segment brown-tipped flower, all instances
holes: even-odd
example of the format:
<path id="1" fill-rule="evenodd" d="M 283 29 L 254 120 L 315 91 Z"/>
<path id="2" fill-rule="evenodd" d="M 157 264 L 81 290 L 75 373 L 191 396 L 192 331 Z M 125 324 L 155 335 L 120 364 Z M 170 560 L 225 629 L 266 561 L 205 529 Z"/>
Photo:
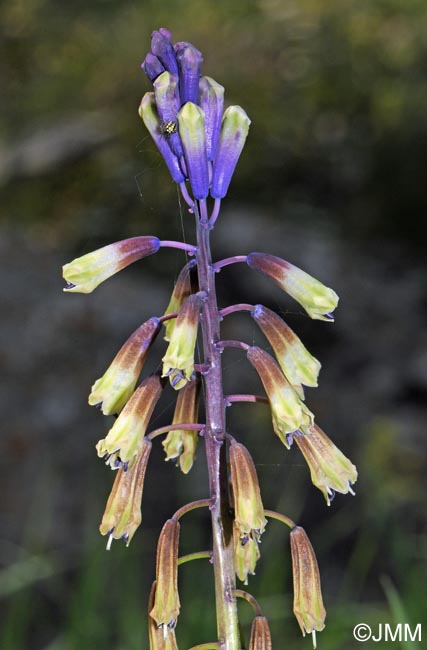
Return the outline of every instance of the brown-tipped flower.
<path id="1" fill-rule="evenodd" d="M 309 467 L 313 484 L 321 490 L 329 506 L 335 492 L 355 494 L 350 486 L 355 483 L 358 475 L 356 467 L 350 461 L 318 426 L 314 424 L 303 428 L 303 436 L 295 436 L 294 438 Z"/>
<path id="2" fill-rule="evenodd" d="M 247 255 L 247 265 L 269 277 L 302 306 L 311 318 L 327 321 L 333 321 L 332 313 L 336 307 L 339 299 L 336 293 L 308 274 L 285 260 L 269 254 L 254 252 Z"/>
<path id="3" fill-rule="evenodd" d="M 192 259 L 183 268 L 179 274 L 167 308 L 165 312 L 165 315 L 179 312 L 185 299 L 189 297 L 192 293 L 196 293 L 198 290 L 197 275 L 195 272 L 196 260 Z M 172 318 L 165 322 L 165 340 L 169 342 L 174 328 L 176 319 Z"/>
<path id="4" fill-rule="evenodd" d="M 151 345 L 159 331 L 159 318 L 151 318 L 138 328 L 128 339 L 121 348 L 102 377 L 94 383 L 88 400 L 90 405 L 101 405 L 103 414 L 108 415 L 120 413 L 132 394 Z"/>
<path id="5" fill-rule="evenodd" d="M 148 609 L 149 617 L 148 615 L 149 637 L 149 650 L 178 650 L 178 647 L 174 630 L 170 628 L 165 628 L 167 632 L 165 636 L 164 628 L 158 626 L 155 621 L 150 615 L 150 613 L 154 605 L 156 586 L 156 581 L 154 581 L 150 592 L 148 604 Z"/>
<path id="6" fill-rule="evenodd" d="M 201 299 L 198 294 L 194 294 L 186 298 L 177 316 L 175 326 L 172 332 L 170 342 L 163 360 L 163 377 L 169 377 L 171 385 L 174 389 L 178 390 L 184 386 L 190 379 L 194 371 L 194 356 L 198 330 Z"/>
<path id="7" fill-rule="evenodd" d="M 154 604 L 150 612 L 150 616 L 155 620 L 158 626 L 163 628 L 165 639 L 169 629 L 174 629 L 180 609 L 180 603 L 177 584 L 178 576 L 178 553 L 180 526 L 179 522 L 174 519 L 168 519 L 164 525 L 159 537 L 157 548 L 156 569 L 156 587 L 154 600 Z"/>
<path id="8" fill-rule="evenodd" d="M 199 436 L 198 431 L 192 430 L 177 429 L 170 430 L 165 440 L 162 443 L 166 453 L 166 460 L 174 459 L 178 458 L 178 462 L 182 472 L 186 475 L 190 470 L 194 462 Z M 196 424 L 198 421 L 198 417 L 200 390 L 200 378 L 194 377 L 179 391 L 178 395 L 172 424 Z"/>
<path id="9" fill-rule="evenodd" d="M 273 428 L 275 432 L 286 447 L 290 447 L 289 435 L 304 426 L 310 424 L 313 420 L 313 415 L 284 376 L 274 358 L 259 347 L 253 346 L 248 349 L 247 358 L 257 371 L 266 392 L 271 408 Z"/>
<path id="10" fill-rule="evenodd" d="M 323 603 L 321 589 L 319 569 L 314 551 L 306 533 L 302 527 L 296 526 L 290 534 L 293 574 L 294 596 L 294 612 L 304 637 L 308 632 L 313 634 L 314 647 L 316 647 L 316 632 L 324 630 L 326 613 Z"/>
<path id="11" fill-rule="evenodd" d="M 78 258 L 63 266 L 63 276 L 67 283 L 64 291 L 72 292 L 91 293 L 100 283 L 137 260 L 157 252 L 161 246 L 158 237 L 148 236 L 138 236 L 111 244 Z"/>
<path id="12" fill-rule="evenodd" d="M 163 383 L 158 375 L 152 375 L 144 380 L 132 396 L 110 430 L 105 439 L 100 440 L 96 446 L 98 456 L 102 458 L 115 470 L 122 465 L 125 470 L 132 465 L 139 454 L 144 443 L 144 435 L 153 411 L 162 391 Z"/>
<path id="13" fill-rule="evenodd" d="M 258 615 L 253 620 L 251 628 L 251 632 L 249 646 L 249 650 L 272 650 L 272 644 L 270 631 L 267 619 L 264 616 Z"/>
<path id="14" fill-rule="evenodd" d="M 229 455 L 230 459 L 231 483 L 235 515 L 235 522 L 242 538 L 251 537 L 258 541 L 265 529 L 267 523 L 261 498 L 259 485 L 254 463 L 247 448 L 242 444 L 233 442 L 230 446 Z"/>
<path id="15" fill-rule="evenodd" d="M 301 398 L 304 399 L 303 385 L 314 387 L 318 385 L 318 376 L 321 366 L 320 362 L 309 353 L 299 338 L 285 322 L 275 313 L 262 305 L 257 304 L 250 314 L 257 323 L 272 347 L 283 373 Z"/>
<path id="16" fill-rule="evenodd" d="M 128 546 L 141 521 L 141 503 L 146 470 L 152 446 L 150 439 L 144 438 L 141 451 L 134 464 L 126 472 L 122 467 L 118 471 L 106 507 L 100 526 L 100 534 L 109 536 L 107 546 L 108 550 L 113 539 L 123 539 Z"/>
<path id="17" fill-rule="evenodd" d="M 240 530 L 235 521 L 234 520 L 233 525 L 234 558 L 236 574 L 239 579 L 246 585 L 248 584 L 248 575 L 255 575 L 255 570 L 256 564 L 260 557 L 258 542 L 254 537 L 245 536 L 241 536 Z"/>

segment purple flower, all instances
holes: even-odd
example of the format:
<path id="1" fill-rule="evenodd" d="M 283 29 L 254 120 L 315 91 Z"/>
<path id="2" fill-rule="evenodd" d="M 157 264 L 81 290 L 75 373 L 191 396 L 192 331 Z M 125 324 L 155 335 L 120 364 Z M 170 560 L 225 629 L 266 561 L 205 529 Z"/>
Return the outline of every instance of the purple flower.
<path id="1" fill-rule="evenodd" d="M 152 83 L 165 69 L 164 67 L 158 58 L 150 52 L 146 55 L 145 59 L 141 65 L 142 68 Z"/>
<path id="2" fill-rule="evenodd" d="M 187 102 L 182 108 L 178 114 L 179 131 L 184 152 L 188 174 L 194 198 L 198 200 L 205 199 L 208 195 L 209 184 L 208 163 L 206 148 L 206 140 L 205 131 L 204 114 L 201 108 L 192 102 Z"/>
<path id="3" fill-rule="evenodd" d="M 238 106 L 231 106 L 224 112 L 218 146 L 213 166 L 213 170 L 212 185 L 210 193 L 213 198 L 223 198 L 226 194 L 236 165 L 245 143 L 251 121 L 244 110 Z"/>
<path id="4" fill-rule="evenodd" d="M 205 127 L 206 137 L 207 157 L 210 162 L 215 158 L 218 142 L 223 114 L 224 98 L 224 87 L 211 78 L 205 76 L 200 79 L 199 87 L 200 95 L 200 105 L 205 114 Z"/>
<path id="5" fill-rule="evenodd" d="M 168 140 L 173 152 L 180 158 L 183 156 L 183 151 L 179 135 L 178 136 L 176 121 L 178 112 L 180 108 L 180 103 L 178 87 L 178 80 L 177 76 L 165 71 L 154 82 L 154 91 L 157 109 L 161 122 L 161 129 L 164 136 Z"/>
<path id="6" fill-rule="evenodd" d="M 199 91 L 199 83 L 201 66 L 203 59 L 201 52 L 190 43 L 186 42 L 178 42 L 174 47 L 179 70 L 180 82 L 180 87 L 181 105 L 187 102 L 198 103 Z"/>
<path id="7" fill-rule="evenodd" d="M 154 55 L 156 55 L 166 70 L 174 74 L 178 74 L 178 66 L 173 46 L 171 40 L 171 33 L 163 28 L 152 33 L 151 46 L 151 50 Z"/>

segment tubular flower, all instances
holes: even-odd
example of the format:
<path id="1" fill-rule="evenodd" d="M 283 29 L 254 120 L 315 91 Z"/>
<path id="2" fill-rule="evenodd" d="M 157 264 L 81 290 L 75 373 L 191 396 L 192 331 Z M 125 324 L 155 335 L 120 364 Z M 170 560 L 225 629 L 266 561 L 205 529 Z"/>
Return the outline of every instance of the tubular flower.
<path id="1" fill-rule="evenodd" d="M 112 539 L 123 539 L 128 546 L 134 534 L 141 522 L 141 503 L 146 470 L 152 446 L 151 441 L 144 437 L 140 453 L 132 467 L 125 471 L 122 466 L 118 471 L 106 507 L 100 526 L 101 535 L 109 535 L 107 547 L 109 549 Z"/>
<path id="2" fill-rule="evenodd" d="M 172 150 L 176 156 L 181 157 L 183 152 L 180 138 L 176 128 L 176 117 L 180 107 L 180 103 L 178 85 L 178 80 L 177 76 L 165 71 L 154 81 L 154 90 L 157 109 L 162 125 L 162 130 L 164 133 L 167 125 L 171 125 L 172 133 L 165 133 Z"/>
<path id="3" fill-rule="evenodd" d="M 145 59 L 141 66 L 144 71 L 148 77 L 152 82 L 161 74 L 166 70 L 158 58 L 150 52 L 147 54 Z"/>
<path id="4" fill-rule="evenodd" d="M 174 74 L 178 74 L 178 66 L 172 42 L 170 31 L 163 28 L 161 28 L 152 33 L 151 46 L 151 51 L 160 61 L 166 70 Z"/>
<path id="5" fill-rule="evenodd" d="M 318 385 L 317 379 L 321 366 L 320 362 L 311 355 L 297 336 L 287 324 L 275 313 L 262 305 L 256 305 L 251 313 L 252 317 L 257 323 L 272 347 L 281 368 L 284 374 L 301 399 L 304 399 L 304 391 L 302 385 L 314 387 Z"/>
<path id="6" fill-rule="evenodd" d="M 153 606 L 150 612 L 150 616 L 155 620 L 158 626 L 163 628 L 165 639 L 169 629 L 174 629 L 180 610 L 180 603 L 177 584 L 178 574 L 178 549 L 179 543 L 180 525 L 178 521 L 174 519 L 168 519 L 164 525 L 159 537 L 157 549 L 156 570 L 156 587 Z"/>
<path id="7" fill-rule="evenodd" d="M 179 465 L 183 473 L 186 474 L 190 471 L 194 461 L 199 437 L 198 431 L 178 429 L 170 430 L 165 440 L 162 443 L 166 453 L 166 460 L 178 458 Z M 200 390 L 200 380 L 195 376 L 179 391 L 172 424 L 177 424 L 181 423 L 194 424 L 198 423 L 198 417 Z"/>
<path id="8" fill-rule="evenodd" d="M 238 526 L 234 520 L 233 525 L 234 559 L 236 574 L 239 579 L 246 585 L 248 584 L 248 575 L 255 575 L 255 570 L 256 564 L 260 557 L 258 542 L 255 538 L 247 536 L 242 537 Z"/>
<path id="9" fill-rule="evenodd" d="M 106 415 L 116 414 L 120 412 L 127 402 L 132 394 L 141 371 L 146 359 L 148 351 L 159 330 L 159 318 L 151 318 L 142 325 L 132 334 L 119 351 L 103 376 L 94 383 L 89 398 L 89 405 L 102 405 L 102 412 Z"/>
<path id="10" fill-rule="evenodd" d="M 300 399 L 294 389 L 284 376 L 274 359 L 266 352 L 258 347 L 254 346 L 248 349 L 247 358 L 256 370 L 262 382 L 270 404 L 274 432 L 288 449 L 290 448 L 289 435 L 312 422 L 314 417 L 312 413 Z"/>
<path id="11" fill-rule="evenodd" d="M 154 601 L 156 586 L 156 581 L 154 581 L 150 593 L 148 604 L 148 609 L 149 617 L 148 615 L 149 637 L 149 650 L 178 650 L 175 633 L 173 629 L 167 628 L 167 632 L 166 637 L 163 629 L 157 625 L 154 619 L 149 615 L 154 605 Z"/>
<path id="12" fill-rule="evenodd" d="M 250 637 L 249 650 L 272 650 L 272 644 L 270 631 L 267 619 L 263 616 L 257 615 L 253 620 L 251 628 L 251 633 Z"/>
<path id="13" fill-rule="evenodd" d="M 105 280 L 132 263 L 158 251 L 161 243 L 157 237 L 147 236 L 139 236 L 117 242 L 106 246 L 77 258 L 63 266 L 63 276 L 67 283 L 64 291 L 71 292 L 90 293 Z"/>
<path id="14" fill-rule="evenodd" d="M 312 633 L 314 648 L 316 648 L 316 632 L 324 630 L 326 613 L 323 603 L 321 589 L 319 569 L 314 551 L 306 533 L 302 527 L 296 526 L 290 534 L 293 574 L 294 596 L 294 612 L 304 637 L 308 633 Z"/>
<path id="15" fill-rule="evenodd" d="M 102 458 L 110 465 L 113 470 L 121 466 L 125 469 L 132 466 L 139 454 L 144 443 L 144 435 L 153 411 L 162 391 L 163 385 L 158 375 L 152 375 L 144 380 L 132 396 L 110 430 L 105 439 L 100 440 L 96 446 L 98 456 Z"/>
<path id="16" fill-rule="evenodd" d="M 200 79 L 199 87 L 200 95 L 200 106 L 204 112 L 205 118 L 206 144 L 208 161 L 212 161 L 215 157 L 220 133 L 224 102 L 224 87 L 219 84 L 212 78 L 205 76 Z"/>
<path id="17" fill-rule="evenodd" d="M 213 165 L 213 169 L 212 184 L 210 193 L 213 198 L 223 198 L 227 193 L 231 180 L 233 174 L 247 137 L 251 121 L 244 110 L 239 106 L 231 106 L 226 109 L 223 116 L 218 145 Z"/>
<path id="18" fill-rule="evenodd" d="M 180 92 L 182 106 L 187 102 L 191 102 L 195 104 L 198 102 L 198 96 L 200 72 L 203 59 L 201 52 L 193 45 L 187 42 L 180 42 L 175 44 L 174 48 L 178 64 L 180 79 Z"/>
<path id="19" fill-rule="evenodd" d="M 329 506 L 335 492 L 355 494 L 350 486 L 357 481 L 357 469 L 351 462 L 316 424 L 302 427 L 303 436 L 295 436 L 295 440 L 305 459 L 310 469 L 312 483 L 322 491 Z"/>
<path id="20" fill-rule="evenodd" d="M 261 498 L 259 485 L 254 463 L 246 447 L 242 444 L 233 442 L 230 446 L 229 454 L 230 458 L 231 482 L 235 515 L 235 522 L 242 538 L 250 537 L 259 540 L 265 529 L 267 523 Z"/>
<path id="21" fill-rule="evenodd" d="M 339 299 L 336 293 L 308 274 L 297 267 L 282 259 L 272 255 L 255 252 L 247 255 L 247 263 L 249 267 L 258 271 L 269 277 L 302 306 L 311 318 L 327 321 L 333 321 L 332 313 L 336 307 Z"/>
<path id="22" fill-rule="evenodd" d="M 184 151 L 186 166 L 194 198 L 199 200 L 204 199 L 208 196 L 209 180 L 204 114 L 202 109 L 196 104 L 188 101 L 180 110 L 177 117 L 179 126 L 179 131 Z"/>
<path id="23" fill-rule="evenodd" d="M 198 294 L 194 294 L 185 299 L 177 318 L 171 337 L 169 345 L 163 358 L 163 377 L 169 377 L 171 385 L 174 389 L 178 390 L 184 386 L 191 378 L 194 371 L 194 354 L 197 337 L 201 299 Z"/>
<path id="24" fill-rule="evenodd" d="M 167 308 L 164 315 L 168 315 L 174 313 L 179 312 L 185 299 L 189 297 L 193 293 L 198 292 L 197 275 L 195 272 L 196 260 L 192 259 L 185 265 L 179 274 Z M 176 319 L 172 317 L 172 319 L 165 321 L 165 340 L 170 341 L 171 335 L 174 328 Z"/>

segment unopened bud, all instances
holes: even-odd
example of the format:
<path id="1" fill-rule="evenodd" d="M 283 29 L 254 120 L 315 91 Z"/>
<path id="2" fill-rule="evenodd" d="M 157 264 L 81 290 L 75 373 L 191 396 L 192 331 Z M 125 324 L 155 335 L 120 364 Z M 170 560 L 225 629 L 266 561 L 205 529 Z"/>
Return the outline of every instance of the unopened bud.
<path id="1" fill-rule="evenodd" d="M 198 103 L 198 95 L 200 72 L 203 59 L 201 52 L 193 45 L 187 42 L 180 42 L 175 44 L 174 48 L 179 69 L 180 87 L 181 105 L 187 102 Z"/>
<path id="2" fill-rule="evenodd" d="M 175 132 L 164 134 L 176 156 L 181 157 L 183 153 L 180 137 L 178 133 L 176 124 L 177 114 L 180 108 L 180 103 L 178 85 L 178 77 L 167 72 L 163 72 L 154 82 L 154 90 L 157 110 L 162 124 L 162 129 L 164 132 L 166 124 L 174 125 Z"/>
<path id="3" fill-rule="evenodd" d="M 150 616 L 155 620 L 158 626 L 164 628 L 165 636 L 167 631 L 174 628 L 180 611 L 180 605 L 177 582 L 178 576 L 178 553 L 180 526 L 179 522 L 174 519 L 168 519 L 164 525 L 159 537 L 157 549 L 156 570 L 156 587 L 154 600 L 154 604 L 150 612 Z"/>
<path id="4" fill-rule="evenodd" d="M 152 82 L 161 74 L 166 70 L 158 58 L 150 52 L 146 56 L 141 66 L 144 71 L 148 77 Z"/>
<path id="5" fill-rule="evenodd" d="M 141 503 L 146 470 L 152 446 L 151 441 L 144 437 L 140 453 L 132 467 L 125 471 L 122 466 L 118 471 L 105 510 L 100 527 L 101 535 L 109 535 L 107 547 L 109 549 L 112 539 L 123 539 L 128 546 L 134 534 L 141 522 Z"/>
<path id="6" fill-rule="evenodd" d="M 251 628 L 251 632 L 249 646 L 249 650 L 272 650 L 272 646 L 271 635 L 267 619 L 264 616 L 258 615 L 253 620 Z"/>
<path id="7" fill-rule="evenodd" d="M 154 55 L 156 55 L 163 65 L 166 70 L 174 74 L 178 74 L 178 66 L 173 46 L 171 40 L 171 34 L 168 30 L 160 29 L 152 32 L 151 45 L 151 50 Z"/>
<path id="8" fill-rule="evenodd" d="M 225 110 L 222 121 L 218 145 L 214 160 L 212 182 L 210 193 L 213 198 L 223 198 L 227 193 L 231 180 L 233 174 L 247 137 L 251 121 L 244 110 L 239 106 L 230 106 Z"/>
<path id="9" fill-rule="evenodd" d="M 200 79 L 199 87 L 200 95 L 200 104 L 205 116 L 205 124 L 207 157 L 210 162 L 215 158 L 221 127 L 221 123 L 223 114 L 224 100 L 224 87 L 217 83 L 214 79 L 205 76 Z"/>
<path id="10" fill-rule="evenodd" d="M 247 255 L 247 265 L 269 277 L 302 306 L 311 318 L 327 321 L 333 321 L 332 313 L 336 307 L 339 299 L 336 293 L 308 274 L 285 260 L 269 254 L 254 252 Z"/>
<path id="11" fill-rule="evenodd" d="M 157 252 L 161 246 L 158 237 L 146 236 L 140 236 L 120 241 L 103 247 L 76 259 L 63 266 L 63 276 L 67 283 L 64 291 L 71 292 L 90 293 L 101 283 L 119 271 L 136 261 Z"/>
<path id="12" fill-rule="evenodd" d="M 357 481 L 357 469 L 351 462 L 336 446 L 322 430 L 316 424 L 301 428 L 304 436 L 295 436 L 295 440 L 305 459 L 310 469 L 312 483 L 321 490 L 329 506 L 335 492 L 355 494 L 350 486 Z"/>
<path id="13" fill-rule="evenodd" d="M 179 131 L 184 152 L 188 174 L 194 198 L 198 200 L 205 199 L 208 195 L 209 179 L 204 116 L 203 110 L 195 103 L 187 102 L 181 109 L 178 114 Z"/>
<path id="14" fill-rule="evenodd" d="M 178 462 L 182 472 L 187 475 L 194 463 L 199 436 L 198 430 L 176 429 L 170 430 L 166 438 L 162 443 L 166 453 L 166 460 L 174 459 L 178 458 Z M 195 376 L 179 391 L 172 424 L 177 424 L 181 423 L 194 424 L 198 423 L 198 415 L 200 391 L 200 380 Z"/>

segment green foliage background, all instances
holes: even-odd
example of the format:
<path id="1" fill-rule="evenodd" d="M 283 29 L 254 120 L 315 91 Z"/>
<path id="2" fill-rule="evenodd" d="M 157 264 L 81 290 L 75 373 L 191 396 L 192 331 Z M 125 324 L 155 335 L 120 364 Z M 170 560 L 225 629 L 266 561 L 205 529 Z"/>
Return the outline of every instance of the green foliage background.
<path id="1" fill-rule="evenodd" d="M 252 118 L 251 134 L 226 200 L 232 212 L 268 214 L 269 224 L 282 222 L 284 243 L 287 228 L 317 228 L 319 223 L 334 234 L 338 248 L 350 244 L 374 257 L 386 241 L 404 269 L 416 263 L 417 287 L 425 278 L 425 156 L 427 137 L 427 6 L 424 0 L 239 0 L 133 1 L 94 0 L 63 3 L 45 0 L 20 0 L 0 6 L 2 49 L 0 64 L 4 97 L 0 117 L 0 181 L 3 213 L 1 231 L 19 259 L 21 238 L 41 252 L 56 287 L 59 263 L 116 238 L 151 233 L 170 239 L 182 235 L 176 192 L 137 115 L 137 105 L 149 86 L 139 66 L 149 47 L 151 30 L 166 25 L 178 40 L 189 40 L 204 52 L 204 71 L 225 85 L 227 102 L 241 104 Z M 56 445 L 53 437 L 34 438 L 11 427 L 5 435 L 3 486 L 5 509 L 1 546 L 0 594 L 4 616 L 0 640 L 2 650 L 59 650 L 96 647 L 124 650 L 147 648 L 145 603 L 153 575 L 155 542 L 163 519 L 185 500 L 205 496 L 203 457 L 186 481 L 164 463 L 157 450 L 144 493 L 144 524 L 128 550 L 118 544 L 106 554 L 96 529 L 111 480 L 93 454 L 94 437 L 85 430 L 72 431 L 73 440 Z M 260 441 L 259 430 L 270 426 L 265 415 L 232 414 L 233 433 L 243 431 L 257 463 L 266 502 L 301 521 L 310 533 L 323 571 L 328 614 L 328 629 L 318 637 L 320 647 L 336 650 L 358 647 L 351 630 L 357 622 L 425 622 L 427 533 L 425 511 L 426 442 L 406 433 L 386 408 L 374 405 L 369 418 L 358 418 L 358 397 L 355 393 L 346 414 L 351 439 L 342 438 L 343 446 L 362 471 L 356 499 L 341 499 L 327 510 L 295 461 L 275 462 L 279 448 Z M 269 616 L 276 648 L 306 648 L 292 615 L 290 563 L 286 531 L 271 523 L 262 545 L 263 560 L 250 586 Z M 214 637 L 210 567 L 199 564 L 182 568 L 181 599 L 184 607 L 177 630 L 181 649 Z M 80 341 L 90 348 L 88 331 L 98 338 L 100 367 L 127 330 L 116 315 L 116 341 L 89 319 L 82 322 L 77 317 L 64 336 L 71 357 Z M 72 408 L 85 410 L 84 389 L 93 381 L 90 354 L 71 359 L 59 357 L 53 348 L 44 361 L 53 369 L 68 366 L 82 376 L 82 391 Z M 184 527 L 182 547 L 184 553 L 210 544 L 205 517 L 192 515 Z M 169 263 L 150 260 L 146 268 L 155 283 L 168 283 L 179 267 L 175 257 Z M 339 384 L 318 400 L 324 418 L 332 423 L 341 392 Z M 334 349 L 334 333 L 311 339 L 316 351 Z M 425 405 L 426 380 L 411 396 L 413 406 Z M 99 435 L 101 418 L 97 413 L 84 421 Z M 23 454 L 36 472 L 21 475 Z M 247 634 L 250 612 L 242 605 L 242 623 Z M 40 419 L 48 394 L 40 390 Z M 34 269 L 29 269 L 23 283 L 32 285 Z M 16 302 L 20 302 L 20 287 L 12 284 Z M 400 643 L 403 650 L 417 648 L 417 643 Z M 384 278 L 372 278 L 381 293 Z M 144 303 L 144 318 L 151 316 L 150 304 Z M 20 347 L 19 337 L 3 345 Z M 425 295 L 418 304 L 425 316 Z M 388 261 L 392 278 L 395 257 Z M 317 324 L 302 324 L 307 332 Z"/>

